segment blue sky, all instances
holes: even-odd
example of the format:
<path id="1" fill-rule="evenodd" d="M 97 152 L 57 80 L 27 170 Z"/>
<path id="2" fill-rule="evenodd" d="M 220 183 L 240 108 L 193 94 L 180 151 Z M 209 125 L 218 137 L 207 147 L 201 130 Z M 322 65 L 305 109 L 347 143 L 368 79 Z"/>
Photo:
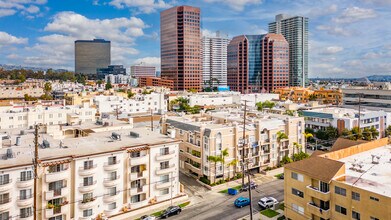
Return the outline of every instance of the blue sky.
<path id="1" fill-rule="evenodd" d="M 231 37 L 242 34 L 262 34 L 267 32 L 268 23 L 274 20 L 275 14 L 284 13 L 309 17 L 310 45 L 310 77 L 358 77 L 369 74 L 391 74 L 391 0 L 0 0 L 0 63 L 30 66 L 74 69 L 74 40 L 100 38 L 112 41 L 112 63 L 129 66 L 136 63 L 144 62 L 151 65 L 160 66 L 159 38 L 159 12 L 172 6 L 186 4 L 200 7 L 202 11 L 202 28 L 205 34 L 209 34 L 219 30 Z"/>

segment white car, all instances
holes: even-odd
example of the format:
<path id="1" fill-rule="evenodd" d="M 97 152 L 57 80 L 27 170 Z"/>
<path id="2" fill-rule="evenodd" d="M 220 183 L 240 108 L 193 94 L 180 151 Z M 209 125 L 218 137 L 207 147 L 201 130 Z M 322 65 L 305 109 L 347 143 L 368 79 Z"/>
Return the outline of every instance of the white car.
<path id="1" fill-rule="evenodd" d="M 265 209 L 273 207 L 273 205 L 275 205 L 279 203 L 275 198 L 271 197 L 263 197 L 265 198 L 261 198 L 258 202 L 258 204 L 260 207 Z"/>

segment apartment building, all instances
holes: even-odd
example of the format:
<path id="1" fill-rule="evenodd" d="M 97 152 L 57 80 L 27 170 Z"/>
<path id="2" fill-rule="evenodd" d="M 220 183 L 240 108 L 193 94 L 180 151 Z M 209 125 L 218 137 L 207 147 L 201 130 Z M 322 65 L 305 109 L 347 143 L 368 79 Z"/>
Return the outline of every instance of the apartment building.
<path id="1" fill-rule="evenodd" d="M 36 124 L 60 125 L 65 124 L 80 124 L 86 122 L 92 122 L 96 120 L 96 109 L 90 107 L 87 102 L 83 106 L 75 105 L 69 106 L 65 106 L 63 101 L 57 101 L 59 102 L 54 102 L 49 105 L 45 105 L 45 103 L 40 103 L 32 104 L 28 102 L 14 103 L 8 106 L 0 106 L 0 129 L 11 129 L 16 128 L 23 129 L 32 128 Z"/>
<path id="2" fill-rule="evenodd" d="M 338 89 L 327 89 L 321 88 L 317 90 L 312 90 L 308 88 L 296 87 L 286 87 L 284 88 L 279 88 L 274 90 L 275 93 L 280 95 L 280 100 L 290 100 L 294 102 L 301 103 L 306 103 L 310 101 L 317 101 L 323 104 L 341 105 L 342 103 L 342 91 Z"/>
<path id="3" fill-rule="evenodd" d="M 93 102 L 96 106 L 98 111 L 101 113 L 131 114 L 148 113 L 152 112 L 162 114 L 167 111 L 167 104 L 164 93 L 152 93 L 150 94 L 137 94 L 133 97 L 129 99 L 122 96 L 112 96 L 114 95 L 105 96 L 101 95 L 93 97 Z"/>
<path id="4" fill-rule="evenodd" d="M 174 81 L 169 79 L 162 78 L 156 77 L 138 77 L 140 87 L 149 86 L 165 87 L 170 89 L 174 89 Z"/>
<path id="5" fill-rule="evenodd" d="M 306 128 L 310 128 L 316 130 L 324 130 L 330 126 L 337 128 L 340 133 L 345 129 L 351 130 L 352 128 L 360 126 L 361 129 L 375 127 L 379 131 L 380 137 L 385 137 L 385 129 L 391 124 L 389 113 L 382 111 L 377 111 L 361 110 L 360 115 L 358 110 L 343 108 L 336 108 L 333 107 L 329 108 L 320 108 L 309 110 L 303 110 L 302 113 L 305 118 Z"/>
<path id="6" fill-rule="evenodd" d="M 284 171 L 284 193 L 285 215 L 287 219 L 302 220 L 313 219 L 317 220 L 322 219 L 336 219 L 340 220 L 349 219 L 371 219 L 369 220 L 391 219 L 391 188 L 389 171 L 391 170 L 390 157 L 390 145 L 388 145 L 388 139 L 384 138 L 370 142 L 352 145 L 348 143 L 340 142 L 338 146 L 333 146 L 332 151 L 328 153 L 318 154 L 307 159 L 286 165 Z"/>
<path id="7" fill-rule="evenodd" d="M 342 89 L 343 97 L 343 103 L 344 107 L 354 108 L 357 109 L 359 105 L 364 106 L 368 109 L 372 109 L 374 110 L 381 109 L 390 113 L 391 109 L 391 90 L 386 89 L 374 88 L 370 89 L 370 88 L 351 87 Z"/>
<path id="8" fill-rule="evenodd" d="M 9 84 L 4 85 L 0 85 L 0 95 L 1 99 L 24 99 L 24 97 L 27 93 L 30 97 L 39 97 L 43 95 L 44 95 L 43 82 L 27 82 L 17 85 L 7 85 Z"/>
<path id="9" fill-rule="evenodd" d="M 239 141 L 243 136 L 243 112 L 232 110 L 228 111 L 213 111 L 195 116 L 175 116 L 163 117 L 162 122 L 162 132 L 182 141 L 180 145 L 180 171 L 190 174 L 197 178 L 204 177 L 208 178 L 211 182 L 215 181 L 215 176 L 217 179 L 232 177 L 236 173 L 242 171 L 239 162 L 234 166 L 226 165 L 235 159 L 241 162 L 243 153 L 246 160 L 251 163 L 249 169 L 259 172 L 267 167 L 277 166 L 284 156 L 291 156 L 296 150 L 293 145 L 294 142 L 304 145 L 304 119 L 300 117 L 294 117 L 268 114 L 264 114 L 257 112 L 251 112 L 247 115 L 245 135 L 245 140 L 246 144 L 240 146 Z M 215 171 L 215 164 L 207 159 L 210 156 L 221 156 L 223 149 L 228 149 L 228 155 L 225 159 L 225 164 L 218 163 Z M 287 135 L 288 139 L 277 139 L 277 133 L 283 133 Z"/>
<path id="10" fill-rule="evenodd" d="M 145 128 L 132 128 L 132 124 L 116 121 L 112 126 L 92 124 L 80 126 L 47 127 L 43 126 L 40 132 L 39 149 L 39 167 L 37 179 L 37 219 L 54 220 L 87 219 L 103 219 L 114 215 L 118 219 L 135 219 L 134 210 L 146 209 L 164 202 L 181 197 L 178 168 L 179 142 L 171 138 Z M 0 151 L 1 156 L 0 171 L 0 218 L 5 219 L 32 219 L 34 194 L 33 187 L 32 158 L 34 153 L 31 149 L 34 137 L 32 129 L 20 134 L 14 130 L 5 134 Z"/>

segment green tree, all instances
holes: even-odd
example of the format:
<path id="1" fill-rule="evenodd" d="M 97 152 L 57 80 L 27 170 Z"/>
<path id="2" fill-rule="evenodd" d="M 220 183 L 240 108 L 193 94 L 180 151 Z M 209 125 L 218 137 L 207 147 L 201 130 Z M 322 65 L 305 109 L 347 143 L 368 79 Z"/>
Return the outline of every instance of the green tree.
<path id="1" fill-rule="evenodd" d="M 361 140 L 362 138 L 362 129 L 357 128 L 359 127 L 354 127 L 353 129 L 352 127 L 351 134 L 351 135 L 349 139 L 354 140 Z"/>
<path id="2" fill-rule="evenodd" d="M 352 134 L 353 133 L 349 130 L 345 128 L 344 128 L 341 133 L 341 136 L 347 139 L 349 139 Z"/>
<path id="3" fill-rule="evenodd" d="M 290 116 L 294 116 L 295 111 L 291 110 L 287 110 L 286 109 L 285 114 Z"/>
<path id="4" fill-rule="evenodd" d="M 45 94 L 49 95 L 47 94 L 51 93 L 52 89 L 52 86 L 50 82 L 46 82 L 44 85 L 44 90 Z"/>
<path id="5" fill-rule="evenodd" d="M 372 140 L 377 139 L 379 136 L 379 132 L 375 127 L 371 127 L 370 130 L 370 131 L 372 135 Z"/>
<path id="6" fill-rule="evenodd" d="M 330 126 L 328 126 L 325 131 L 327 136 L 327 139 L 334 139 L 338 137 L 339 136 L 338 133 L 338 129 L 334 127 Z"/>
<path id="7" fill-rule="evenodd" d="M 391 134 L 391 125 L 389 125 L 386 129 L 385 134 L 387 135 L 385 136 L 390 136 Z"/>
<path id="8" fill-rule="evenodd" d="M 99 87 L 100 86 L 103 84 L 103 80 L 99 79 L 99 81 L 98 79 L 96 83 Z"/>
<path id="9" fill-rule="evenodd" d="M 238 160 L 235 159 L 233 160 L 227 164 L 228 166 L 228 170 L 230 170 L 230 167 L 233 166 L 234 167 L 234 171 L 233 176 L 235 176 L 235 166 L 238 164 Z M 228 172 L 228 178 L 230 181 L 230 172 Z"/>
<path id="10" fill-rule="evenodd" d="M 217 176 L 217 163 L 221 162 L 221 157 L 219 156 L 208 156 L 207 159 L 212 162 L 214 163 L 214 170 L 215 174 L 214 183 L 216 182 Z"/>
<path id="11" fill-rule="evenodd" d="M 188 91 L 188 92 L 193 93 L 197 93 L 198 91 L 198 90 L 194 88 L 190 88 Z"/>
<path id="12" fill-rule="evenodd" d="M 364 128 L 362 134 L 362 139 L 364 140 L 371 141 L 372 139 L 372 134 L 369 128 Z"/>
<path id="13" fill-rule="evenodd" d="M 288 139 L 288 137 L 284 132 L 278 131 L 277 134 L 277 141 L 279 142 L 284 139 Z"/>
<path id="14" fill-rule="evenodd" d="M 112 88 L 112 85 L 110 81 L 108 81 L 105 86 L 105 90 L 108 90 Z"/>
<path id="15" fill-rule="evenodd" d="M 293 162 L 293 160 L 288 156 L 284 156 L 280 162 L 281 167 L 282 166 L 289 163 Z"/>
<path id="16" fill-rule="evenodd" d="M 296 152 L 300 153 L 301 151 L 302 153 L 302 145 L 296 142 L 294 142 L 293 145 L 296 150 Z"/>
<path id="17" fill-rule="evenodd" d="M 137 94 L 132 92 L 133 91 L 128 91 L 128 92 L 127 94 L 128 98 L 132 98 Z"/>
<path id="18" fill-rule="evenodd" d="M 263 109 L 267 108 L 269 109 L 273 109 L 271 108 L 275 107 L 275 103 L 267 100 L 264 102 L 257 102 L 256 104 L 258 111 L 263 111 Z"/>
<path id="19" fill-rule="evenodd" d="M 329 137 L 328 136 L 327 132 L 323 130 L 321 130 L 319 129 L 316 133 L 316 138 L 323 140 L 328 140 Z"/>
<path id="20" fill-rule="evenodd" d="M 297 153 L 293 155 L 293 161 L 299 161 L 305 159 L 309 157 L 309 154 L 306 153 L 301 151 L 302 152 Z"/>
<path id="21" fill-rule="evenodd" d="M 224 170 L 225 166 L 225 158 L 229 156 L 229 153 L 227 148 L 223 150 L 222 149 L 221 156 L 222 169 L 223 173 L 223 179 L 225 179 L 224 177 L 225 171 L 224 173 L 225 169 Z"/>

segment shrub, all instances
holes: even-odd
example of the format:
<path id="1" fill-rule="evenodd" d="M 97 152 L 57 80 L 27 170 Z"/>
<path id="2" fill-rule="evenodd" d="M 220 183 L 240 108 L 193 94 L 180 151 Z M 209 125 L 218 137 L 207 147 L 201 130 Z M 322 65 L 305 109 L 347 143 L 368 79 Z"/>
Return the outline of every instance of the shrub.
<path id="1" fill-rule="evenodd" d="M 208 179 L 204 176 L 203 176 L 199 178 L 200 181 L 208 185 L 210 185 L 210 180 Z"/>

